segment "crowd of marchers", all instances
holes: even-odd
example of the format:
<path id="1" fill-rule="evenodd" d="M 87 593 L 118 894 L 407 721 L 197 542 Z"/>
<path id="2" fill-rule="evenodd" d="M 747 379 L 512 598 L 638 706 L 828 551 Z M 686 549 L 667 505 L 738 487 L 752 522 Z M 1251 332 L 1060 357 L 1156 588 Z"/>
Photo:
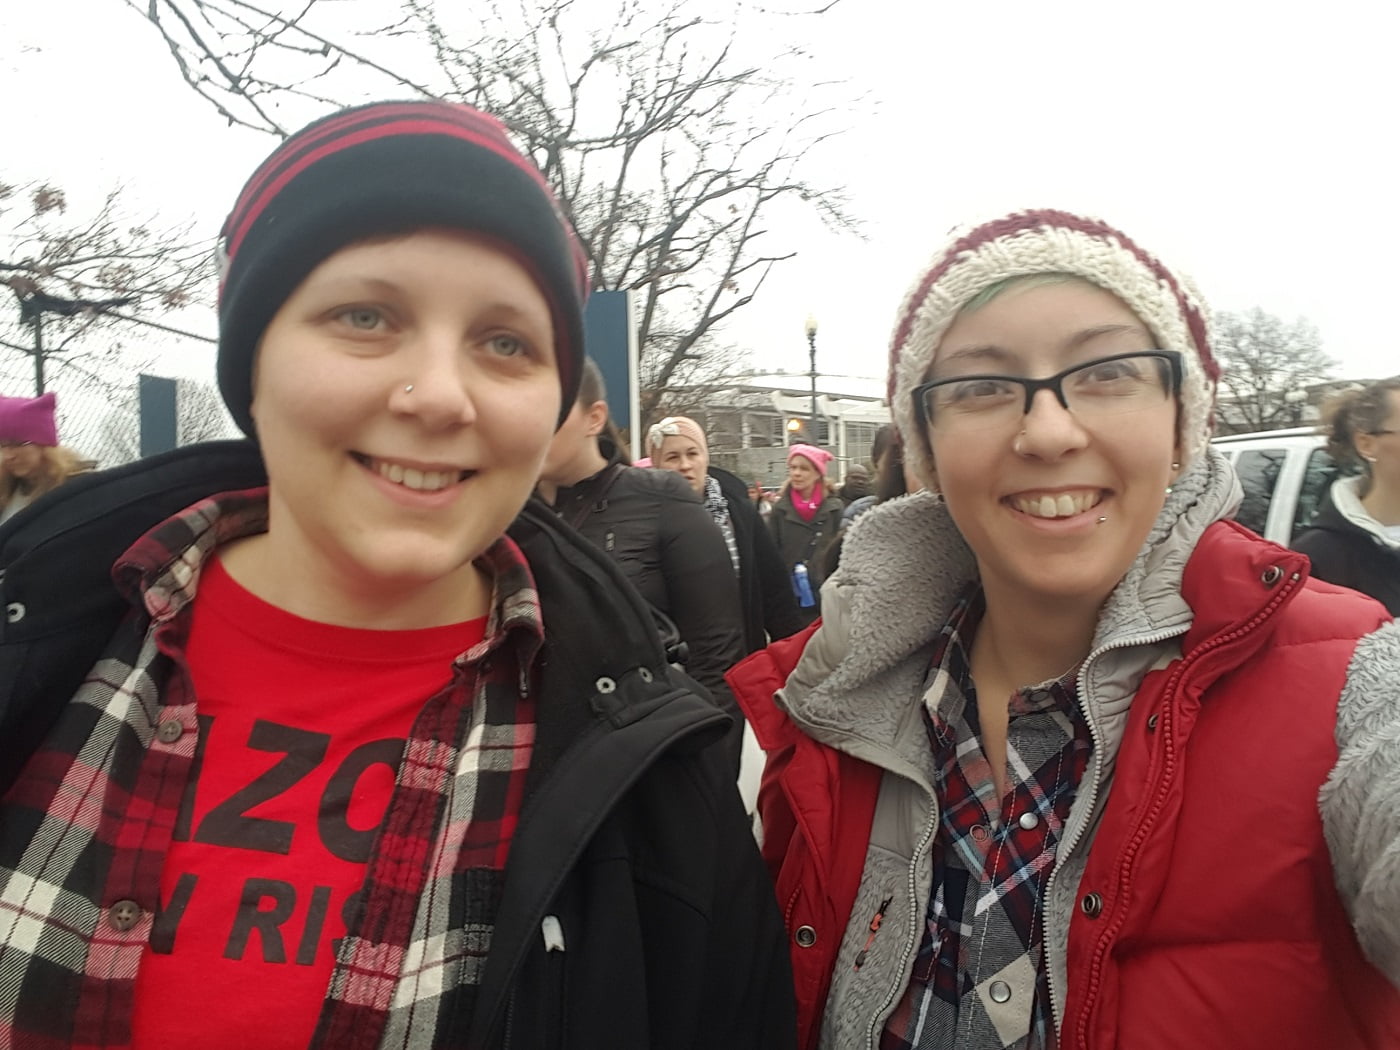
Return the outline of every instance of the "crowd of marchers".
<path id="1" fill-rule="evenodd" d="M 917 273 L 894 321 L 889 378 L 891 418 L 863 464 L 803 442 L 786 448 L 786 483 L 773 495 L 713 463 L 702 423 L 670 415 L 639 433 L 645 459 L 632 464 L 582 335 L 588 259 L 539 171 L 491 116 L 457 103 L 379 102 L 333 113 L 289 137 L 252 173 L 220 230 L 218 385 L 246 440 L 190 446 L 111 470 L 92 471 L 60 443 L 54 397 L 0 399 L 0 1047 L 43 1048 L 501 1048 L 929 1050 L 1400 1047 L 1400 464 L 1400 378 L 1350 391 L 1327 409 L 1329 452 L 1352 467 L 1290 550 L 1235 523 L 1242 488 L 1210 440 L 1218 376 L 1208 308 L 1190 280 L 1110 224 L 1064 211 L 1028 210 L 962 229 Z M 742 769 L 763 752 L 754 804 L 741 797 Z"/>

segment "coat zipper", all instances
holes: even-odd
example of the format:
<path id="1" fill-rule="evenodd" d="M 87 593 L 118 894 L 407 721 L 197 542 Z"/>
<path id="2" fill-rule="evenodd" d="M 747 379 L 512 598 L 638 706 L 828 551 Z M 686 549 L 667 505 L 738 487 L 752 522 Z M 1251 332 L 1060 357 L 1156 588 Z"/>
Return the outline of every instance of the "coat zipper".
<path id="1" fill-rule="evenodd" d="M 1095 773 L 1089 785 L 1089 803 L 1084 810 L 1085 818 L 1076 828 L 1074 835 L 1064 841 L 1056 851 L 1056 861 L 1045 887 L 1044 898 L 1049 901 L 1058 876 L 1062 870 L 1061 860 L 1069 856 L 1082 838 L 1096 806 L 1103 760 L 1103 742 L 1096 720 L 1086 717 L 1093 745 L 1093 758 Z M 1088 670 L 1099 657 L 1113 650 L 1161 643 L 1185 633 L 1188 628 L 1182 627 L 1157 632 L 1104 645 L 1090 653 L 1083 665 L 1085 678 Z M 1053 969 L 1047 962 L 1046 973 L 1053 1014 L 1058 1015 L 1062 1012 L 1057 1006 L 1059 995 L 1056 988 Z M 1041 923 L 1042 946 L 1048 944 L 1047 910 L 1042 908 Z"/>
<path id="2" fill-rule="evenodd" d="M 918 943 L 918 922 L 923 913 L 917 898 L 916 871 L 920 858 L 929 847 L 938 827 L 939 813 L 937 799 L 933 792 L 928 792 L 931 815 L 913 855 L 912 862 L 909 868 L 907 890 L 910 903 L 910 921 L 904 940 L 904 946 L 896 973 L 903 973 Z M 867 1045 L 872 1048 L 877 1046 L 881 1018 L 890 1010 L 905 989 L 896 983 L 878 1010 L 873 1014 L 867 1033 Z"/>
<path id="3" fill-rule="evenodd" d="M 1118 886 L 1126 885 L 1137 853 L 1145 841 L 1162 809 L 1176 758 L 1170 735 L 1172 706 L 1164 702 L 1158 729 L 1166 751 L 1162 775 L 1158 779 L 1159 787 L 1124 852 L 1118 866 Z M 1209 653 L 1250 633 L 1271 616 L 1289 597 L 1301 582 L 1301 573 L 1293 572 L 1286 585 L 1250 620 L 1226 634 L 1217 636 L 1205 642 L 1184 658 L 1165 686 L 1163 692 L 1164 701 L 1170 701 L 1191 667 Z M 1115 915 L 1098 939 L 1090 965 L 1089 987 L 1078 1020 L 1080 1045 L 1088 1045 L 1084 1042 L 1096 993 L 1109 947 L 1124 921 L 1124 901 L 1127 895 L 1119 894 L 1116 903 Z"/>

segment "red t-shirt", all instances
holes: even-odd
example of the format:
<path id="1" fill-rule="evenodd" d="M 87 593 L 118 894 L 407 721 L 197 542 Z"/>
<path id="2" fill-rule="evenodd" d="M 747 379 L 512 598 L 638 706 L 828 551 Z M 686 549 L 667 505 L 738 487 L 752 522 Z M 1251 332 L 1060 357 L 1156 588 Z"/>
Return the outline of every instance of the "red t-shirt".
<path id="1" fill-rule="evenodd" d="M 206 563 L 192 612 L 187 658 L 198 702 L 199 748 L 161 880 L 162 905 L 137 976 L 133 1029 L 135 1050 L 196 1047 L 277 1050 L 307 1047 L 316 1025 L 352 897 L 361 887 L 373 839 L 385 815 L 405 740 L 422 705 L 450 681 L 453 658 L 483 638 L 486 620 L 420 630 L 388 631 L 345 628 L 302 619 L 264 602 L 236 583 L 215 558 Z"/>

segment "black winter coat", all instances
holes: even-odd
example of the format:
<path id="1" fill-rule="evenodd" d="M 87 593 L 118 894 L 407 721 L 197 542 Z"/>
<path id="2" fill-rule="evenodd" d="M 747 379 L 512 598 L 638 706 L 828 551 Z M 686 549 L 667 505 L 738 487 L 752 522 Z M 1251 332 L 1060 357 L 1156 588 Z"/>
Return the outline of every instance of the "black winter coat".
<path id="1" fill-rule="evenodd" d="M 806 622 L 799 614 L 793 593 L 789 574 L 755 504 L 748 496 L 747 485 L 735 475 L 712 465 L 707 472 L 718 482 L 728 507 L 740 563 L 740 583 L 746 652 L 751 653 L 765 647 L 770 639 L 775 641 L 801 631 Z"/>
<path id="2" fill-rule="evenodd" d="M 567 1045 L 585 1050 L 625 1050 L 794 1047 L 795 1017 L 786 939 L 771 887 L 718 740 L 727 721 L 690 681 L 667 665 L 647 610 L 612 564 L 540 505 L 527 506 L 508 532 L 524 552 L 535 576 L 548 633 L 541 658 L 537 735 L 524 806 L 513 840 L 483 982 L 472 1018 L 449 1019 L 433 1045 L 444 1048 L 541 1050 Z M 265 484 L 260 458 L 251 443 L 218 441 L 71 482 L 0 528 L 0 564 L 8 620 L 0 625 L 0 793 L 8 786 L 102 651 L 127 606 L 108 574 L 115 557 L 150 527 L 208 494 Z M 551 913 L 569 933 L 564 951 L 546 951 L 539 928 Z"/>
<path id="3" fill-rule="evenodd" d="M 797 563 L 802 562 L 807 566 L 809 580 L 816 605 L 798 610 L 806 625 L 816 619 L 820 611 L 820 587 L 825 578 L 822 568 L 822 553 L 840 531 L 844 506 L 841 500 L 833 494 L 826 494 L 811 522 L 804 521 L 793 504 L 790 490 L 786 485 L 768 517 L 768 527 L 782 558 L 789 577 Z"/>
<path id="4" fill-rule="evenodd" d="M 1350 520 L 1335 507 L 1329 490 L 1323 501 L 1313 525 L 1293 542 L 1293 548 L 1307 555 L 1312 563 L 1312 575 L 1327 582 L 1353 589 L 1379 600 L 1393 616 L 1400 616 L 1400 551 L 1385 546 L 1375 537 Z"/>
<path id="5" fill-rule="evenodd" d="M 673 621 L 686 648 L 685 671 L 707 688 L 741 728 L 743 718 L 722 676 L 746 654 L 739 590 L 723 534 L 686 481 L 672 472 L 631 467 L 618 461 L 614 452 L 611 463 L 599 473 L 557 493 L 555 507 L 558 514 L 613 561 L 647 602 Z M 737 772 L 740 737 L 737 731 L 729 743 Z"/>

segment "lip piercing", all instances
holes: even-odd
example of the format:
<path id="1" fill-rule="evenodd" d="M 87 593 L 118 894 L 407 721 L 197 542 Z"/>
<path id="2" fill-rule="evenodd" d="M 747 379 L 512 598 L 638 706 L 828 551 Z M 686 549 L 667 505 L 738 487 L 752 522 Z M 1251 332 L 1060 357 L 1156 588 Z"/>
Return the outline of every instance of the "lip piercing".
<path id="1" fill-rule="evenodd" d="M 1107 520 L 1106 516 L 1099 516 L 1097 519 L 1097 524 L 1104 524 Z"/>
<path id="2" fill-rule="evenodd" d="M 411 393 L 414 389 L 414 385 L 410 383 L 404 387 L 404 393 Z"/>

